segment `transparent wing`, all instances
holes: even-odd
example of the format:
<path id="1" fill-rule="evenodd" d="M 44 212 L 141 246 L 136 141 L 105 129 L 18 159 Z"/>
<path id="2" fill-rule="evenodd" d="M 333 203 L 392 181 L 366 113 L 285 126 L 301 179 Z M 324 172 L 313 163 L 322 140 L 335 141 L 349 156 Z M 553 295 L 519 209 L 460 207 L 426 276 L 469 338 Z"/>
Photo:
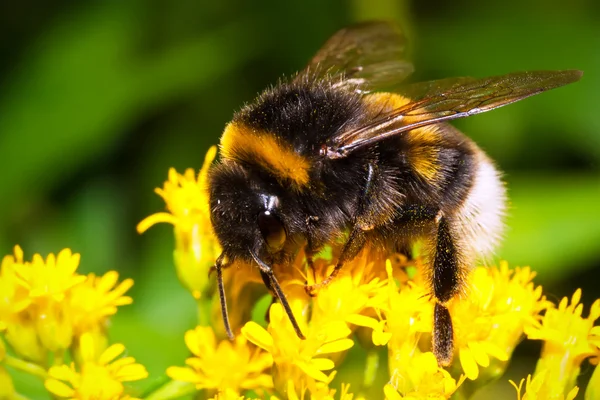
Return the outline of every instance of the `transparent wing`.
<path id="1" fill-rule="evenodd" d="M 481 79 L 469 78 L 452 78 L 409 85 L 400 93 L 411 100 L 408 104 L 377 117 L 374 121 L 357 129 L 345 132 L 331 138 L 327 146 L 327 157 L 332 158 L 341 158 L 355 150 L 384 139 L 416 128 L 444 121 L 465 117 L 494 109 L 523 99 L 533 95 L 577 81 L 581 78 L 583 72 L 575 70 L 545 71 L 519 72 Z"/>
<path id="2" fill-rule="evenodd" d="M 312 59 L 304 71 L 299 74 L 297 79 L 307 76 L 326 77 L 338 82 L 338 86 L 350 85 L 364 92 L 391 87 L 401 82 L 414 71 L 413 64 L 406 60 L 406 39 L 398 27 L 388 22 L 378 21 L 357 24 L 343 29 L 334 34 L 323 46 Z"/>

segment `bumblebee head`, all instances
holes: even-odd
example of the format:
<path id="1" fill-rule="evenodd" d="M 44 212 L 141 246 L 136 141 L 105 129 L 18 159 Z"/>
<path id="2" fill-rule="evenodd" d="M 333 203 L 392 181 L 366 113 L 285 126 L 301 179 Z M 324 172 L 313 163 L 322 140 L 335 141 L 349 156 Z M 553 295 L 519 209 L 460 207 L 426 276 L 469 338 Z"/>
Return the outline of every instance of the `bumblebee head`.
<path id="1" fill-rule="evenodd" d="M 253 253 L 262 259 L 274 261 L 280 260 L 286 247 L 291 241 L 291 237 L 298 232 L 293 221 L 299 219 L 293 215 L 298 212 L 299 207 L 295 204 L 295 200 L 286 195 L 285 191 L 276 181 L 254 173 L 236 162 L 226 161 L 211 169 L 209 183 L 210 212 L 213 228 L 225 254 L 230 258 L 251 261 Z"/>

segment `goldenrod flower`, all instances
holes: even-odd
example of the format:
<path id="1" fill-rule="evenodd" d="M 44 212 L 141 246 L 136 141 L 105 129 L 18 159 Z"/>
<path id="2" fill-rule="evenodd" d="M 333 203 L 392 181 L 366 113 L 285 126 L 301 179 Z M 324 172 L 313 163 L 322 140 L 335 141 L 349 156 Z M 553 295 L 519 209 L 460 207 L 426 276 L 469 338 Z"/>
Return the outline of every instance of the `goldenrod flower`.
<path id="1" fill-rule="evenodd" d="M 10 323 L 15 323 L 20 320 L 19 314 L 30 305 L 31 301 L 28 290 L 21 285 L 15 273 L 15 264 L 23 264 L 23 252 L 19 246 L 15 246 L 14 251 L 14 255 L 5 255 L 0 266 L 0 331 L 5 330 Z"/>
<path id="2" fill-rule="evenodd" d="M 334 321 L 344 321 L 355 325 L 375 328 L 380 321 L 364 314 L 366 310 L 375 310 L 385 299 L 381 294 L 383 288 L 385 288 L 387 279 L 385 273 L 380 267 L 384 263 L 385 257 L 377 257 L 376 252 L 363 251 L 354 259 L 346 264 L 343 269 L 329 285 L 319 290 L 313 299 L 312 308 L 311 325 L 317 325 Z M 334 266 L 329 260 L 317 260 L 312 269 L 308 269 L 306 284 L 311 285 L 322 281 L 329 276 Z"/>
<path id="3" fill-rule="evenodd" d="M 214 332 L 211 327 L 198 326 L 193 330 L 187 331 L 185 335 L 185 343 L 194 356 L 186 360 L 187 367 L 169 367 L 167 373 L 172 379 L 181 381 L 194 383 L 197 389 L 209 389 L 213 391 L 228 391 L 238 393 L 252 389 L 269 389 L 273 387 L 272 379 L 266 372 L 272 365 L 273 361 L 271 355 L 248 343 L 244 336 L 238 335 L 233 343 L 227 339 L 217 342 Z"/>
<path id="4" fill-rule="evenodd" d="M 464 374 L 457 382 L 445 369 L 439 367 L 436 358 L 430 351 L 425 353 L 415 353 L 412 357 L 407 359 L 407 364 L 403 369 L 404 373 L 400 374 L 396 373 L 391 376 L 390 383 L 384 387 L 384 393 L 387 400 L 407 399 L 416 400 L 424 399 L 431 400 L 442 400 L 449 399 L 452 395 L 465 380 Z"/>
<path id="5" fill-rule="evenodd" d="M 509 381 L 517 391 L 517 400 L 574 400 L 579 391 L 577 386 L 573 387 L 566 395 L 561 392 L 561 387 L 557 392 L 556 382 L 553 382 L 548 369 L 536 373 L 533 379 L 530 373 L 527 377 L 525 387 L 525 393 L 522 393 L 523 385 L 526 379 L 522 379 L 518 386 L 513 381 Z"/>
<path id="6" fill-rule="evenodd" d="M 74 286 L 86 280 L 85 276 L 77 274 L 76 271 L 79 265 L 80 257 L 77 253 L 73 254 L 70 249 L 62 249 L 57 255 L 49 254 L 45 260 L 38 254 L 34 254 L 32 261 L 13 264 L 17 280 L 28 292 L 29 297 L 40 304 L 44 305 L 47 301 L 52 300 L 59 302 L 63 300 L 67 291 Z M 20 258 L 22 259 L 22 252 L 19 247 Z"/>
<path id="7" fill-rule="evenodd" d="M 17 319 L 8 324 L 6 338 L 16 351 L 25 357 L 42 363 L 45 356 L 38 343 L 50 351 L 64 350 L 70 346 L 72 339 L 72 330 L 71 315 L 63 305 L 68 292 L 75 286 L 84 281 L 86 277 L 76 273 L 79 263 L 79 254 L 73 254 L 70 249 L 64 249 L 56 255 L 50 254 L 45 261 L 39 254 L 34 254 L 32 261 L 28 262 L 23 261 L 23 251 L 16 245 L 14 257 L 6 257 L 2 268 L 7 270 L 3 275 L 3 282 L 14 280 L 22 288 L 12 292 L 12 294 L 22 298 L 14 304 L 13 313 L 19 310 Z M 27 297 L 23 298 L 23 290 Z"/>
<path id="8" fill-rule="evenodd" d="M 162 212 L 151 215 L 139 223 L 137 227 L 138 232 L 142 233 L 155 224 L 163 222 L 173 224 L 175 233 L 176 245 L 174 256 L 178 276 L 183 285 L 190 290 L 195 299 L 199 299 L 208 284 L 208 272 L 221 251 L 220 247 L 213 233 L 208 206 L 207 179 L 209 168 L 216 155 L 216 147 L 212 146 L 206 154 L 204 164 L 197 177 L 193 169 L 188 169 L 182 174 L 177 173 L 173 168 L 169 170 L 168 179 L 164 184 L 163 188 L 158 188 L 154 191 L 163 198 L 169 212 Z"/>
<path id="9" fill-rule="evenodd" d="M 80 257 L 67 249 L 62 250 L 57 256 L 50 254 L 45 261 L 39 254 L 34 255 L 32 262 L 23 261 L 23 253 L 20 247 L 16 246 L 13 255 L 4 257 L 0 271 L 0 331 L 4 330 L 6 339 L 16 353 L 25 359 L 44 365 L 47 357 L 47 350 L 53 352 L 66 350 L 72 345 L 73 337 L 78 337 L 85 332 L 103 333 L 107 316 L 115 313 L 117 306 L 131 303 L 131 298 L 121 295 L 132 286 L 132 280 L 127 280 L 116 286 L 118 274 L 112 270 L 99 279 L 92 274 L 87 277 L 76 273 Z"/>
<path id="10" fill-rule="evenodd" d="M 25 310 L 30 306 L 31 302 L 28 290 L 20 284 L 15 273 L 15 264 L 23 264 L 23 253 L 20 247 L 15 246 L 14 251 L 14 255 L 8 255 L 3 258 L 0 268 L 0 332 L 3 331 L 7 342 L 12 346 L 16 353 L 26 359 L 41 363 L 45 361 L 46 355 L 46 351 L 40 342 L 37 333 L 35 322 Z"/>
<path id="11" fill-rule="evenodd" d="M 480 267 L 475 269 L 470 276 L 467 283 L 467 296 L 453 300 L 449 308 L 453 319 L 455 335 L 455 348 L 458 353 L 460 365 L 468 378 L 472 380 L 477 379 L 480 373 L 479 369 L 489 367 L 492 361 L 496 359 L 498 368 L 490 371 L 495 375 L 504 371 L 504 364 L 510 357 L 515 347 L 521 339 L 524 329 L 538 324 L 539 313 L 549 305 L 542 293 L 541 287 L 535 287 L 531 281 L 535 275 L 528 268 L 509 270 L 506 263 L 502 263 L 500 268 L 493 267 L 487 268 Z"/>
<path id="12" fill-rule="evenodd" d="M 124 382 L 136 381 L 147 377 L 147 370 L 140 364 L 136 364 L 134 357 L 125 357 L 117 358 L 126 350 L 122 344 L 114 344 L 100 354 L 95 351 L 96 347 L 91 334 L 83 334 L 80 345 L 82 358 L 80 365 L 74 363 L 51 367 L 48 372 L 48 377 L 45 382 L 46 389 L 57 397 L 74 399 L 91 400 L 112 400 L 131 399 L 125 392 Z"/>
<path id="13" fill-rule="evenodd" d="M 539 326 L 531 326 L 526 329 L 526 333 L 529 339 L 544 341 L 541 357 L 537 364 L 534 382 L 538 376 L 543 376 L 542 387 L 549 395 L 556 396 L 563 395 L 570 392 L 575 386 L 582 361 L 590 357 L 592 363 L 597 364 L 600 353 L 600 329 L 594 326 L 595 321 L 600 317 L 600 298 L 592 304 L 588 318 L 582 318 L 583 304 L 579 303 L 581 299 L 581 290 L 577 289 L 570 300 L 565 296 L 559 304 L 558 308 L 551 308 L 547 310 Z"/>
<path id="14" fill-rule="evenodd" d="M 132 298 L 124 295 L 133 285 L 133 279 L 126 279 L 117 284 L 119 275 L 116 271 L 110 271 L 100 277 L 93 274 L 89 274 L 84 282 L 76 286 L 71 290 L 69 306 L 70 312 L 73 316 L 73 322 L 74 334 L 79 336 L 86 332 L 92 331 L 98 328 L 103 328 L 108 317 L 115 314 L 118 306 L 127 305 L 132 303 Z"/>
<path id="15" fill-rule="evenodd" d="M 290 381 L 294 383 L 296 388 L 307 388 L 312 392 L 317 386 L 317 382 L 329 383 L 333 378 L 333 373 L 328 375 L 323 371 L 331 371 L 335 366 L 334 362 L 327 357 L 327 355 L 344 351 L 353 346 L 353 340 L 347 337 L 352 333 L 350 329 L 343 321 L 334 321 L 318 326 L 308 326 L 299 321 L 304 330 L 305 340 L 299 339 L 281 305 L 276 303 L 270 306 L 270 323 L 267 331 L 255 322 L 248 322 L 242 329 L 242 334 L 251 342 L 265 350 L 273 356 L 274 365 L 272 373 L 275 387 L 280 393 L 285 393 Z"/>
<path id="16" fill-rule="evenodd" d="M 433 302 L 427 289 L 410 280 L 400 284 L 395 280 L 391 260 L 386 260 L 386 269 L 388 277 L 386 290 L 387 300 L 380 309 L 385 319 L 386 329 L 390 336 L 388 345 L 389 361 L 389 370 L 391 377 L 404 374 L 412 357 L 419 352 L 418 343 L 421 333 L 429 334 L 432 330 L 433 312 Z M 374 340 L 379 336 L 373 335 Z"/>

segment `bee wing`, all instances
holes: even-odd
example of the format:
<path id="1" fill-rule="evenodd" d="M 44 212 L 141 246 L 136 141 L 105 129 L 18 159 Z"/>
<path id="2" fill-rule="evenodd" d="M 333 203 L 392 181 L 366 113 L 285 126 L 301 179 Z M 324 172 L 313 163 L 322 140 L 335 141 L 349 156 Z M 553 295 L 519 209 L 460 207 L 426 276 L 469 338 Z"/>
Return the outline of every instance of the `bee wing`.
<path id="1" fill-rule="evenodd" d="M 301 79 L 307 76 L 322 78 L 326 77 L 334 81 L 339 80 L 338 87 L 347 85 L 362 92 L 366 92 L 383 88 L 388 88 L 401 82 L 414 71 L 413 64 L 406 60 L 406 39 L 400 29 L 392 23 L 380 21 L 357 24 L 343 29 L 334 34 L 323 46 L 312 59 L 304 71 L 300 73 L 296 79 Z"/>
<path id="2" fill-rule="evenodd" d="M 327 144 L 327 158 L 342 158 L 355 150 L 387 138 L 419 127 L 477 114 L 509 104 L 539 93 L 577 81 L 581 78 L 583 72 L 575 70 L 547 71 L 518 72 L 505 75 L 480 79 L 470 78 L 453 78 L 414 84 L 407 87 L 401 93 L 411 100 L 408 104 L 379 116 L 372 122 L 359 128 L 332 137 Z"/>

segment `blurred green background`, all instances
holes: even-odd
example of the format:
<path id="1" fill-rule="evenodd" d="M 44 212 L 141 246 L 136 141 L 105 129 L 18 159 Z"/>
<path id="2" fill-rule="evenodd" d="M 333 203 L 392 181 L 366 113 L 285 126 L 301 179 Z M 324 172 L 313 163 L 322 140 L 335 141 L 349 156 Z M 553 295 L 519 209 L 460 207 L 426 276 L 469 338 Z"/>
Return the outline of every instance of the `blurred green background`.
<path id="1" fill-rule="evenodd" d="M 599 296 L 600 262 L 600 120 L 597 107 L 600 88 L 600 2 L 593 0 L 507 0 L 500 2 L 460 1 L 308 1 L 299 2 L 226 0 L 219 2 L 149 0 L 117 1 L 30 0 L 0 3 L 0 250 L 7 255 L 18 242 L 29 259 L 35 251 L 43 254 L 69 247 L 82 254 L 82 272 L 116 270 L 137 282 L 131 292 L 136 304 L 122 308 L 111 326 L 112 340 L 125 343 L 130 353 L 147 366 L 152 377 L 136 386 L 144 389 L 160 383 L 160 376 L 168 365 L 181 365 L 187 354 L 182 334 L 195 324 L 195 304 L 176 279 L 172 262 L 173 238 L 170 226 L 157 226 L 141 237 L 134 227 L 144 217 L 163 208 L 163 203 L 152 191 L 166 179 L 168 168 L 200 167 L 207 147 L 216 143 L 231 113 L 280 77 L 302 68 L 319 46 L 336 30 L 357 20 L 391 18 L 403 24 L 411 41 L 416 71 L 411 81 L 458 76 L 489 76 L 521 70 L 578 68 L 586 72 L 581 82 L 455 124 L 469 135 L 504 169 L 511 199 L 507 238 L 497 257 L 509 260 L 512 265 L 531 265 L 554 301 L 582 286 L 586 305 Z M 517 380 L 532 371 L 539 346 L 528 344 L 519 348 L 507 376 Z M 43 398 L 41 385 L 20 376 L 18 385 L 33 398 Z M 513 391 L 503 379 L 492 395 L 504 398 Z M 584 367 L 584 379 L 592 372 Z"/>

